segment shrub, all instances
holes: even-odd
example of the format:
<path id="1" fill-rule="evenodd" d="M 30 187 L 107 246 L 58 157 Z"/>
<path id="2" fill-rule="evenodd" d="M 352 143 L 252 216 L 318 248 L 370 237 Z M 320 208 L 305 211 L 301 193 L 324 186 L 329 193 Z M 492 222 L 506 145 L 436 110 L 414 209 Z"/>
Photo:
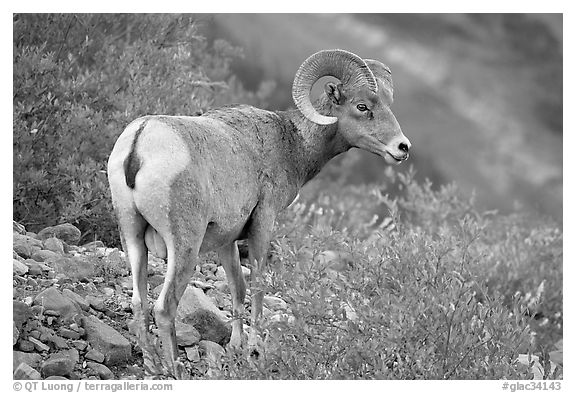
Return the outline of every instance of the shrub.
<path id="1" fill-rule="evenodd" d="M 481 213 L 474 208 L 473 201 L 461 198 L 453 185 L 434 190 L 429 183 L 416 184 L 409 174 L 390 180 L 405 193 L 391 201 L 378 187 L 345 189 L 339 194 L 322 195 L 313 203 L 297 203 L 280 219 L 266 283 L 268 292 L 281 296 L 290 306 L 291 312 L 283 319 L 264 318 L 260 331 L 265 343 L 258 358 L 246 361 L 247 354 L 236 356 L 230 352 L 218 378 L 334 379 L 362 378 L 407 379 L 523 379 L 532 377 L 531 371 L 517 361 L 519 354 L 533 353 L 545 343 L 549 344 L 561 336 L 561 318 L 537 330 L 533 311 L 562 315 L 561 293 L 561 234 L 555 226 L 516 215 L 500 216 L 493 212 Z M 365 211 L 389 210 L 388 217 L 368 219 Z M 539 289 L 538 300 L 535 295 L 543 279 L 548 283 Z"/>
<path id="2" fill-rule="evenodd" d="M 264 85 L 262 92 L 246 92 L 230 72 L 230 62 L 242 52 L 222 40 L 209 44 L 197 34 L 192 17 L 177 15 L 76 15 L 27 14 L 14 16 L 14 79 L 13 202 L 14 218 L 34 231 L 59 222 L 70 222 L 82 229 L 84 240 L 98 238 L 110 245 L 116 245 L 118 241 L 105 172 L 107 158 L 117 137 L 128 123 L 141 115 L 157 113 L 191 115 L 200 113 L 214 106 L 235 102 L 262 104 L 268 85 Z"/>

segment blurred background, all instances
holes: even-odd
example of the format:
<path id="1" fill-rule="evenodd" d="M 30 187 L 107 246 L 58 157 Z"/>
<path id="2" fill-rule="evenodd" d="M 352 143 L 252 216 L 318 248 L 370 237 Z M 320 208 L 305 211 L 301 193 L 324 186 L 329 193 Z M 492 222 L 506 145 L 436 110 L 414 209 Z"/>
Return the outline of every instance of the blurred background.
<path id="1" fill-rule="evenodd" d="M 395 88 L 393 109 L 405 133 L 414 145 L 410 161 L 416 171 L 416 179 L 430 178 L 436 186 L 454 181 L 465 195 L 475 193 L 479 207 L 507 213 L 524 208 L 562 221 L 562 14 L 230 14 L 196 15 L 199 31 L 210 40 L 223 39 L 242 48 L 244 56 L 234 60 L 230 67 L 246 89 L 266 92 L 269 109 L 284 109 L 292 106 L 291 85 L 295 71 L 306 57 L 317 50 L 332 48 L 347 49 L 365 58 L 375 58 L 389 65 L 392 70 Z M 347 184 L 381 182 L 386 166 L 383 160 L 368 153 L 355 149 L 346 155 L 339 157 L 322 172 L 323 177 L 344 177 Z M 341 160 L 347 160 L 348 165 L 338 165 Z M 395 169 L 407 170 L 408 164 Z"/>
<path id="2" fill-rule="evenodd" d="M 409 162 L 390 168 L 380 157 L 355 149 L 334 159 L 301 191 L 303 201 L 314 202 L 320 194 L 348 195 L 352 202 L 374 185 L 394 196 L 399 188 L 390 181 L 394 172 L 414 169 L 418 183 L 429 178 L 435 188 L 454 183 L 465 196 L 475 195 L 478 210 L 496 210 L 501 213 L 526 212 L 562 221 L 562 111 L 563 15 L 559 14 L 93 14 L 13 14 L 13 218 L 33 231 L 60 222 L 72 223 L 82 230 L 84 240 L 99 238 L 115 245 L 118 241 L 106 174 L 106 163 L 114 143 L 127 124 L 138 117 L 151 114 L 196 115 L 225 104 L 244 103 L 275 111 L 293 107 L 290 88 L 297 68 L 311 54 L 321 49 L 340 48 L 387 63 L 392 70 L 395 88 L 393 110 L 413 148 Z M 373 213 L 383 217 L 389 212 L 384 208 Z"/>

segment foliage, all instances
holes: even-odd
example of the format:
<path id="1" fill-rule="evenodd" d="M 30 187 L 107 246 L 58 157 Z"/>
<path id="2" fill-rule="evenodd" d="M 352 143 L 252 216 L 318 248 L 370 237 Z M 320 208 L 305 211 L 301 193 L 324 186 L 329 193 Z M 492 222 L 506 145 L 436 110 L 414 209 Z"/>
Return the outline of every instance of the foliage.
<path id="1" fill-rule="evenodd" d="M 261 104 L 266 92 L 246 92 L 230 72 L 230 62 L 242 52 L 221 40 L 210 44 L 196 34 L 192 17 L 179 15 L 27 14 L 14 16 L 14 44 L 13 199 L 14 218 L 34 231 L 59 222 L 71 222 L 82 230 L 84 238 L 92 240 L 97 237 L 110 245 L 119 243 L 106 178 L 106 161 L 115 140 L 128 123 L 141 115 L 158 113 L 192 115 L 223 104 L 237 102 Z"/>
<path id="2" fill-rule="evenodd" d="M 266 291 L 280 296 L 289 304 L 291 312 L 278 318 L 266 317 L 260 330 L 265 344 L 257 359 L 246 360 L 248 356 L 229 353 L 218 378 L 297 379 L 532 379 L 532 371 L 518 361 L 518 356 L 547 348 L 562 335 L 562 235 L 554 225 L 516 215 L 502 217 L 491 212 L 478 213 L 472 202 L 459 196 L 454 185 L 432 190 L 430 183 L 416 184 L 408 173 L 392 180 L 405 194 L 392 200 L 377 187 L 347 189 L 339 194 L 322 195 L 314 204 L 298 203 L 286 213 L 277 230 Z M 384 205 L 389 212 L 385 219 L 367 217 L 365 211 L 378 211 Z"/>

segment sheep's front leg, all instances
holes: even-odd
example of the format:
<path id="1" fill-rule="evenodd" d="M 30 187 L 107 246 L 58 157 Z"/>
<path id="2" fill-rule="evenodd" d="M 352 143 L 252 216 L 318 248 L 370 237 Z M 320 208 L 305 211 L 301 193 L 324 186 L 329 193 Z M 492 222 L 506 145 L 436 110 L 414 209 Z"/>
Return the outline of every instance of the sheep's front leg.
<path id="1" fill-rule="evenodd" d="M 266 262 L 268 250 L 274 224 L 275 216 L 273 210 L 269 207 L 263 206 L 253 213 L 252 222 L 248 236 L 248 241 L 249 257 L 251 268 L 250 280 L 251 296 L 251 330 L 248 343 L 250 349 L 256 349 L 257 343 L 257 334 L 256 329 L 258 325 L 258 321 L 262 313 L 262 306 L 264 294 L 263 281 L 262 277 Z"/>
<path id="2" fill-rule="evenodd" d="M 243 318 L 244 310 L 244 301 L 246 292 L 246 288 L 241 266 L 238 250 L 236 242 L 230 244 L 225 246 L 218 251 L 218 255 L 227 277 L 230 289 L 232 300 L 233 317 L 232 326 L 232 333 L 230 341 L 230 346 L 234 348 L 240 348 L 242 344 Z"/>

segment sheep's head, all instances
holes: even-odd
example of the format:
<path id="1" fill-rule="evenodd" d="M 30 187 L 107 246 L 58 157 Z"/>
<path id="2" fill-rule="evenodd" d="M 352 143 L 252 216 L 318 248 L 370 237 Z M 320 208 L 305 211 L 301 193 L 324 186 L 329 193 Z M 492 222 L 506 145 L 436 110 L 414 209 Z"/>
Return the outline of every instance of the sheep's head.
<path id="1" fill-rule="evenodd" d="M 381 62 L 374 60 L 365 60 L 352 53 L 342 50 L 325 50 L 314 54 L 304 61 L 296 74 L 293 86 L 293 97 L 297 106 L 306 118 L 315 123 L 324 125 L 338 123 L 338 132 L 351 145 L 380 155 L 389 163 L 399 163 L 407 159 L 411 144 L 403 134 L 399 124 L 390 108 L 393 98 L 393 88 L 390 70 Z M 328 103 L 330 107 L 329 116 L 319 114 L 310 101 L 310 89 L 319 78 L 330 75 L 339 79 L 340 83 L 327 82 L 324 88 Z"/>

